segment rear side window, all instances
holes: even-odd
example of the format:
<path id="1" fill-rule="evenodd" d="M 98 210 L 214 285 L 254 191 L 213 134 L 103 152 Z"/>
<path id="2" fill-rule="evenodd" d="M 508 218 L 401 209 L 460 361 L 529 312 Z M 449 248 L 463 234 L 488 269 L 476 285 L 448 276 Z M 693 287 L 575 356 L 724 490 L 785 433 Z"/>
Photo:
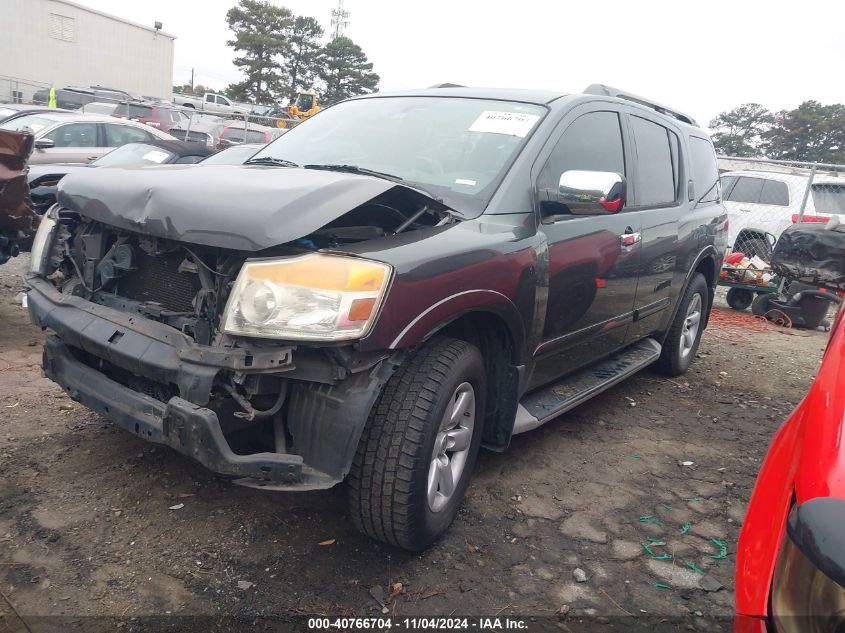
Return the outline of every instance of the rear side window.
<path id="1" fill-rule="evenodd" d="M 718 179 L 718 169 L 714 149 L 710 141 L 699 137 L 690 136 L 690 154 L 695 200 L 702 203 L 718 201 L 719 194 Z M 726 180 L 733 177 L 728 176 L 723 179 L 723 186 L 727 185 Z"/>
<path id="2" fill-rule="evenodd" d="M 677 197 L 677 172 L 673 158 L 672 145 L 670 141 L 670 135 L 674 136 L 667 128 L 636 116 L 631 116 L 631 122 L 636 146 L 637 160 L 635 177 L 637 206 L 655 206 L 663 204 L 674 204 Z"/>
<path id="3" fill-rule="evenodd" d="M 155 139 L 152 135 L 141 129 L 127 125 L 111 124 L 105 124 L 106 136 L 106 145 L 109 147 L 119 147 L 128 143 L 143 142 Z"/>
<path id="4" fill-rule="evenodd" d="M 737 181 L 726 197 L 725 199 L 733 202 L 754 203 L 758 203 L 763 186 L 766 181 L 760 178 L 748 177 L 744 176 L 738 178 Z"/>
<path id="5" fill-rule="evenodd" d="M 96 123 L 73 123 L 61 126 L 46 135 L 45 138 L 53 140 L 56 148 L 67 147 L 98 147 Z"/>
<path id="6" fill-rule="evenodd" d="M 766 179 L 761 191 L 759 203 L 762 204 L 785 206 L 789 206 L 789 196 L 787 184 L 780 181 Z"/>
<path id="7" fill-rule="evenodd" d="M 150 118 L 152 115 L 152 108 L 146 106 L 142 106 L 131 104 L 126 104 L 124 103 L 117 106 L 114 111 L 114 115 L 121 115 L 130 118 Z"/>

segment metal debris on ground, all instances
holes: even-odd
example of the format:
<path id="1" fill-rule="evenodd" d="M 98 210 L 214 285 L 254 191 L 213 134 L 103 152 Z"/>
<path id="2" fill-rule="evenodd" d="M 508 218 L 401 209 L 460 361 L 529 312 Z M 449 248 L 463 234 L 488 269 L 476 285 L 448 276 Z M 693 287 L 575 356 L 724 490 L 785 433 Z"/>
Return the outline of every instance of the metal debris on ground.
<path id="1" fill-rule="evenodd" d="M 684 535 L 688 533 L 692 525 L 688 522 L 681 526 L 680 535 Z"/>
<path id="2" fill-rule="evenodd" d="M 660 504 L 662 508 L 663 508 L 668 511 L 672 511 L 673 507 L 669 504 L 664 502 Z"/>
<path id="3" fill-rule="evenodd" d="M 654 581 L 650 581 L 649 584 L 652 588 L 663 590 L 667 590 L 671 589 L 671 586 L 666 584 Z"/>
<path id="4" fill-rule="evenodd" d="M 639 521 L 645 523 L 650 523 L 662 527 L 664 526 L 663 522 L 658 518 L 653 516 L 648 515 L 644 515 L 639 517 Z"/>
<path id="5" fill-rule="evenodd" d="M 672 554 L 657 554 L 652 548 L 652 546 L 656 547 L 661 546 L 665 546 L 666 543 L 658 539 L 653 539 L 648 539 L 649 543 L 640 543 L 644 549 L 653 559 L 658 560 L 670 560 L 673 558 Z"/>

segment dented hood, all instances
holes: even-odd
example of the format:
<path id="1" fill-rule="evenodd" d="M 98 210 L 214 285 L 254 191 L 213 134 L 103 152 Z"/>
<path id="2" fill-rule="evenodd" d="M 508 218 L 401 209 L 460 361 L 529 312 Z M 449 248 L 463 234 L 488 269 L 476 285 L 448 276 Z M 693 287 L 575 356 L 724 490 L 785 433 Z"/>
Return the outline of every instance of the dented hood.
<path id="1" fill-rule="evenodd" d="M 0 230 L 25 231 L 31 230 L 35 215 L 31 207 L 27 180 L 26 163 L 33 147 L 33 135 L 5 130 L 0 130 Z"/>
<path id="2" fill-rule="evenodd" d="M 58 201 L 61 205 L 90 218 L 113 226 L 158 237 L 198 244 L 248 251 L 257 251 L 304 237 L 358 206 L 391 189 L 403 185 L 369 176 L 294 168 L 254 166 L 200 165 L 173 165 L 166 166 L 80 170 L 63 178 L 59 185 Z"/>

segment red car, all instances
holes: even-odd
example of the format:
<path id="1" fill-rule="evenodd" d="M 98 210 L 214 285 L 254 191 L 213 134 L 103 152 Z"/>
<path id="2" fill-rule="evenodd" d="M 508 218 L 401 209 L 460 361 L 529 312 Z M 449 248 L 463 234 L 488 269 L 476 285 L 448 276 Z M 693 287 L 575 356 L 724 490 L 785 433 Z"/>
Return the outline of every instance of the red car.
<path id="1" fill-rule="evenodd" d="M 818 374 L 805 398 L 777 432 L 761 468 L 750 502 L 738 545 L 735 591 L 736 610 L 735 631 L 745 633 L 845 632 L 845 318 L 841 309 L 835 321 Z"/>
<path id="2" fill-rule="evenodd" d="M 159 129 L 164 132 L 168 132 L 179 123 L 179 117 L 176 111 L 166 104 L 142 102 L 120 102 L 111 115 L 118 118 L 125 118 L 143 123 Z"/>

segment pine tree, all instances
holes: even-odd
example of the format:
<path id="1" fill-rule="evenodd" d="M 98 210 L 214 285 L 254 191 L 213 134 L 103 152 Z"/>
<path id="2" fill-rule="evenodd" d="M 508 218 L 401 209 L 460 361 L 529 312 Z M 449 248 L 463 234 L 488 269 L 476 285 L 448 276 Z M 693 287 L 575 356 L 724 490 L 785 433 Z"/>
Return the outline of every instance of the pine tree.
<path id="1" fill-rule="evenodd" d="M 362 49 L 349 38 L 344 36 L 340 36 L 331 41 L 323 50 L 317 72 L 324 85 L 322 100 L 329 105 L 350 97 L 377 91 L 378 83 L 380 78 L 373 70 L 373 64 L 369 62 Z"/>
<path id="2" fill-rule="evenodd" d="M 324 32 L 317 20 L 311 17 L 297 16 L 294 20 L 288 35 L 289 52 L 282 66 L 290 91 L 291 100 L 295 99 L 297 92 L 301 89 L 307 89 L 312 87 L 321 63 L 321 46 L 319 41 Z"/>

